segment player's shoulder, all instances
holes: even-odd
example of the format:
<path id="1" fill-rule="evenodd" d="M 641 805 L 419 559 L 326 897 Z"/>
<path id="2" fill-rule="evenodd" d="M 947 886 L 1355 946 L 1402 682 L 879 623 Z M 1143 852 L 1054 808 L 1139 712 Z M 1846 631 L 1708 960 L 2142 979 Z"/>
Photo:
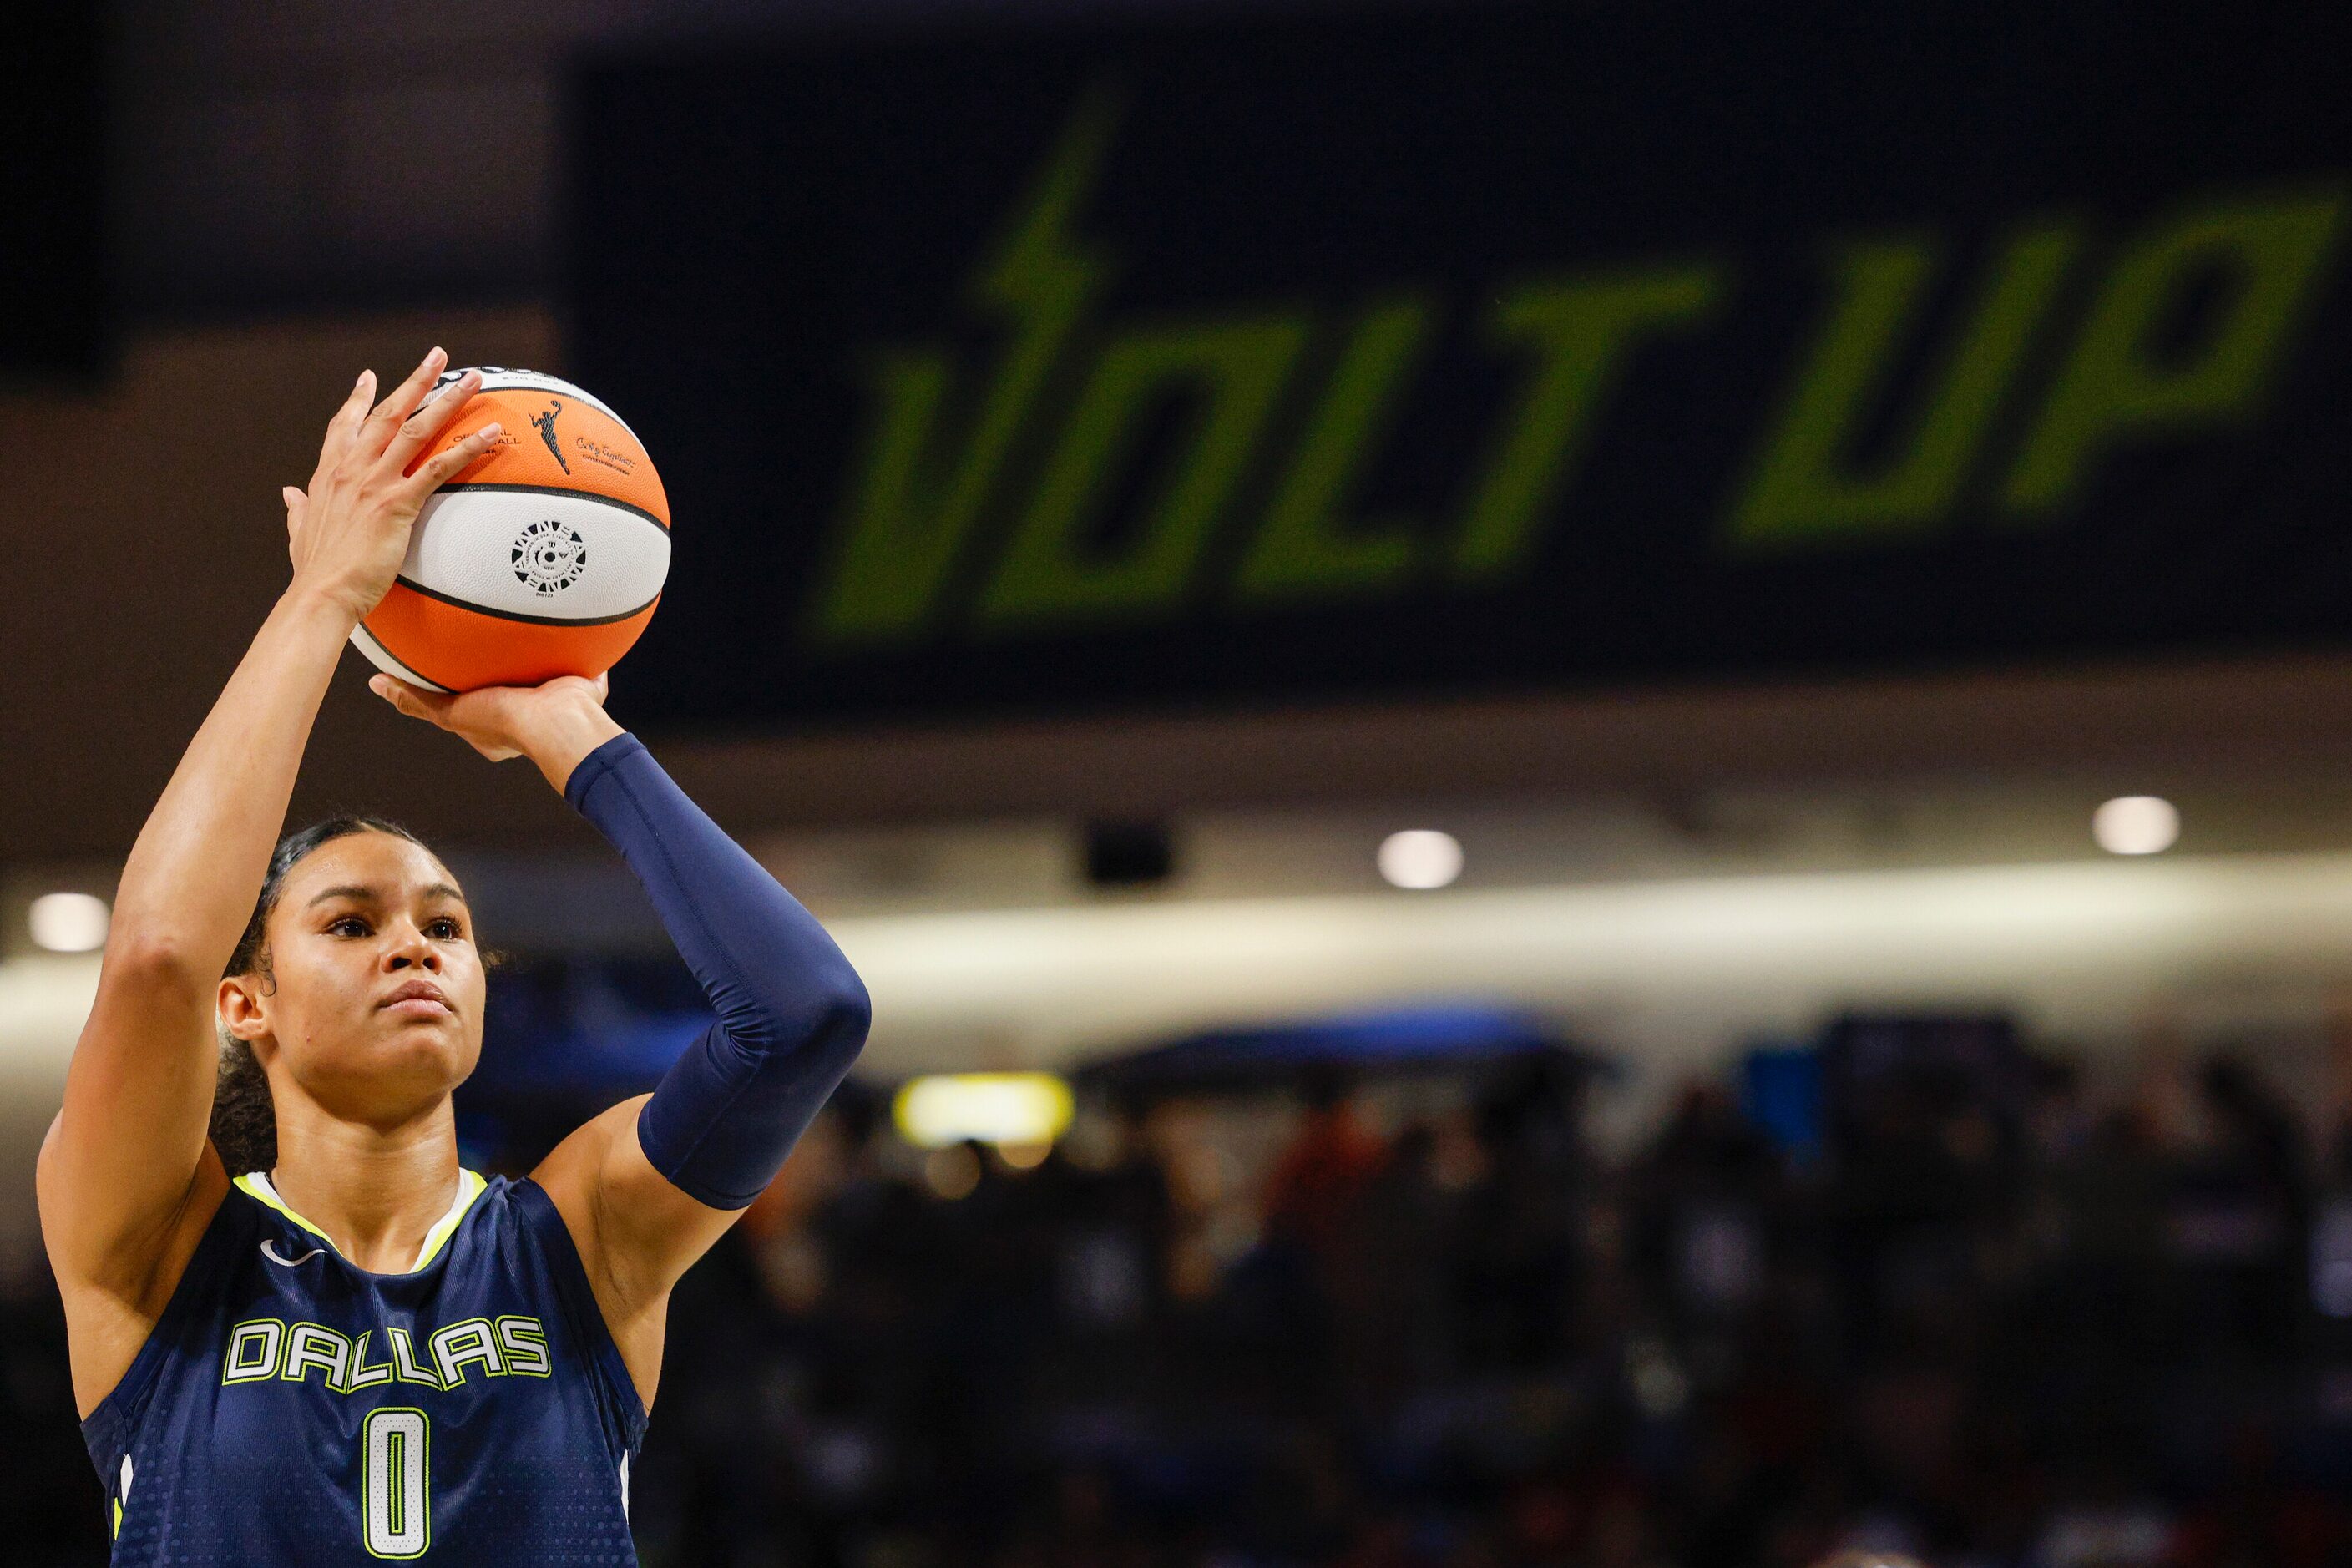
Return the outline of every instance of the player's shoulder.
<path id="1" fill-rule="evenodd" d="M 458 1234 L 518 1225 L 528 1226 L 534 1216 L 528 1197 L 518 1192 L 518 1179 L 505 1174 L 485 1174 L 467 1170 L 461 1173 L 462 1179 L 475 1190 L 459 1218 Z"/>
<path id="2" fill-rule="evenodd" d="M 551 1234 L 562 1231 L 562 1222 L 549 1194 L 532 1176 L 498 1174 L 482 1177 L 483 1187 L 466 1215 L 461 1229 L 529 1238 L 541 1245 Z"/>

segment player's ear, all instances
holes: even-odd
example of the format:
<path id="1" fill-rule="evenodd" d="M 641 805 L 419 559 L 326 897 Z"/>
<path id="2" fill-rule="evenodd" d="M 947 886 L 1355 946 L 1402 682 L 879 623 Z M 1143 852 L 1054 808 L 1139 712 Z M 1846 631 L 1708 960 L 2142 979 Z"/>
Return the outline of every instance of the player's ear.
<path id="1" fill-rule="evenodd" d="M 257 976 L 228 976 L 220 981 L 216 994 L 216 1015 L 219 1026 L 232 1037 L 249 1045 L 269 1032 Z"/>

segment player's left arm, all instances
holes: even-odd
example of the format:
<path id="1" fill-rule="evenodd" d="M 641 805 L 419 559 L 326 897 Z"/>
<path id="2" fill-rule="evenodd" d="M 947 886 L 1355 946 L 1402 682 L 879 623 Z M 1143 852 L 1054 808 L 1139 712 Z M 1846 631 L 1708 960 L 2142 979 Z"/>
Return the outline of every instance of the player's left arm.
<path id="1" fill-rule="evenodd" d="M 796 1140 L 846 1073 L 865 1041 L 871 1008 L 859 977 L 819 923 L 680 790 L 640 743 L 603 711 L 604 683 L 565 678 L 536 689 L 496 689 L 448 698 L 378 677 L 370 683 L 403 710 L 453 730 L 493 759 L 524 753 L 624 855 L 719 1016 L 679 1059 L 652 1095 L 616 1105 L 572 1134 L 533 1173 L 565 1218 L 612 1329 L 643 1390 L 658 1364 L 660 1327 L 669 1288 L 770 1184 Z"/>

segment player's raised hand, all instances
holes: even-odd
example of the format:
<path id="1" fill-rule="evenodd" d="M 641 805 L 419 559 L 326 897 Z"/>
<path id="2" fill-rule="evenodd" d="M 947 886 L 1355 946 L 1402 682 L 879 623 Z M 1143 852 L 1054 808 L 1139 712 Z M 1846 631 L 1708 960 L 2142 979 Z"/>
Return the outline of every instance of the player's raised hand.
<path id="1" fill-rule="evenodd" d="M 602 706 L 609 690 L 608 678 L 559 677 L 537 687 L 493 687 L 457 694 L 434 692 L 379 673 L 370 679 L 370 688 L 403 713 L 426 721 L 466 740 L 478 752 L 495 762 L 528 755 L 559 791 L 574 765 L 598 744 L 622 732 Z"/>
<path id="2" fill-rule="evenodd" d="M 388 591 L 406 553 L 410 529 L 431 491 L 488 451 L 502 432 L 490 423 L 408 474 L 405 468 L 457 415 L 479 385 L 479 374 L 468 371 L 440 395 L 425 400 L 447 358 L 436 347 L 398 387 L 371 408 L 375 384 L 373 372 L 364 372 L 328 426 L 316 468 L 306 489 L 285 488 L 289 554 L 297 584 L 314 590 L 347 612 L 355 622 L 372 611 Z"/>

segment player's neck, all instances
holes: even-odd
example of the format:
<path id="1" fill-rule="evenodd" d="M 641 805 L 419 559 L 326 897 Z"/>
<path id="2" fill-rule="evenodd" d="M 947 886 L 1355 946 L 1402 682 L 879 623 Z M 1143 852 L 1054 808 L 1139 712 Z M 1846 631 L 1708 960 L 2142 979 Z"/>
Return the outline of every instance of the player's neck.
<path id="1" fill-rule="evenodd" d="M 383 1274 L 410 1270 L 426 1235 L 449 1209 L 460 1180 L 453 1117 L 446 1099 L 434 1113 L 387 1131 L 339 1121 L 318 1112 L 279 1116 L 278 1162 L 270 1177 L 279 1197 L 303 1219 L 323 1230 L 343 1258 L 361 1268 Z"/>

